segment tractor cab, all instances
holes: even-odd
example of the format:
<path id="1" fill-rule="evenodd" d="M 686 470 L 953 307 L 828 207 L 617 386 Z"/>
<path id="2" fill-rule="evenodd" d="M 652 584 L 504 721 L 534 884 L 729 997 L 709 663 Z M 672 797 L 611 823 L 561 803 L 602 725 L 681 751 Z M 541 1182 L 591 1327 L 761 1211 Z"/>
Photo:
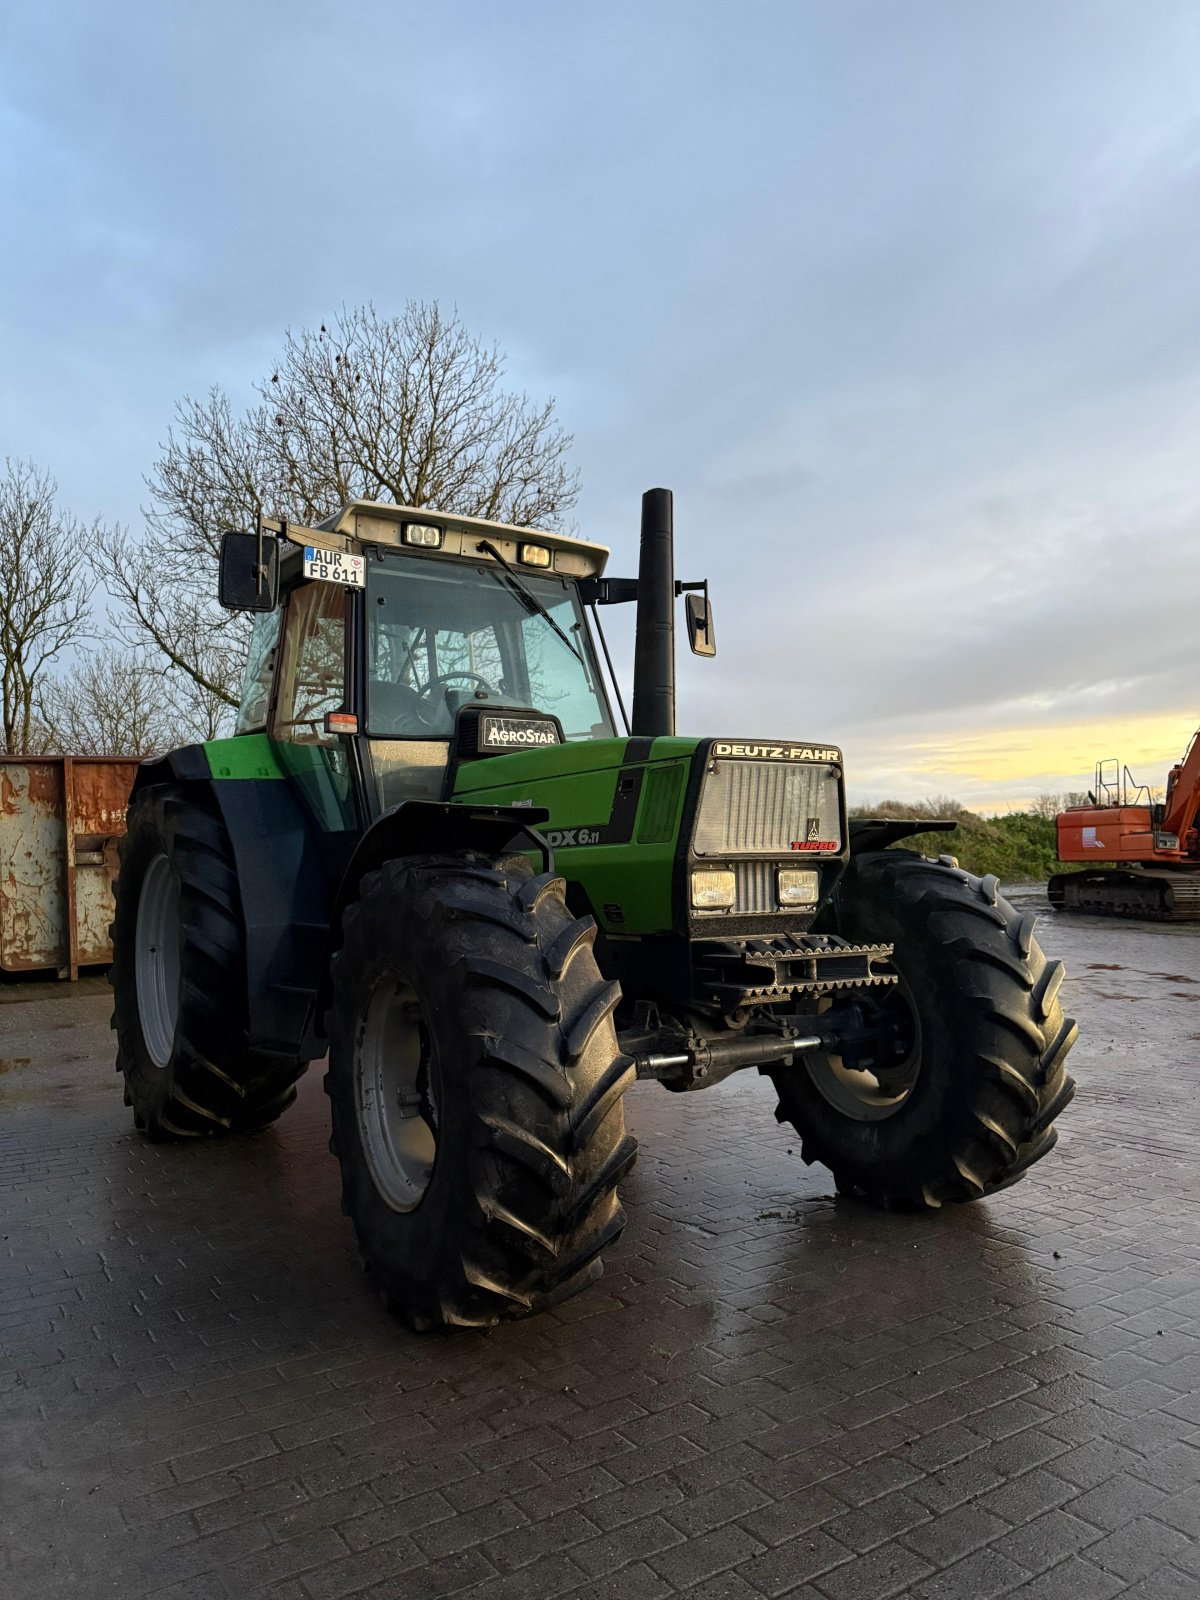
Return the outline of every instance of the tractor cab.
<path id="1" fill-rule="evenodd" d="M 605 547 L 540 532 L 517 541 L 510 529 L 478 519 L 448 517 L 357 501 L 315 531 L 266 527 L 275 605 L 255 615 L 236 732 L 266 732 L 294 775 L 308 774 L 310 800 L 324 825 L 355 827 L 406 801 L 442 799 L 457 758 L 553 743 L 615 738 L 616 725 L 582 603 L 579 580 L 599 578 L 608 554 Z M 246 589 L 259 562 L 259 536 L 230 535 L 223 548 L 223 591 L 236 595 L 239 563 Z"/>

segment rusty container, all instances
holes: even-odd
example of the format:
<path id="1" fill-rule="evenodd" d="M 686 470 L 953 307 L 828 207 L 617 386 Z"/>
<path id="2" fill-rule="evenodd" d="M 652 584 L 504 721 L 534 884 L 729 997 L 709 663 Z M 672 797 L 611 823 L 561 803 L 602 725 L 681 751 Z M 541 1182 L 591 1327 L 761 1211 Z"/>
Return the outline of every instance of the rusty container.
<path id="1" fill-rule="evenodd" d="M 111 960 L 110 925 L 113 913 L 113 885 L 118 871 L 117 842 L 125 830 L 126 807 L 138 764 L 137 759 L 82 756 L 0 756 L 0 972 L 12 975 L 54 969 L 61 978 L 77 979 L 80 966 L 107 965 Z"/>

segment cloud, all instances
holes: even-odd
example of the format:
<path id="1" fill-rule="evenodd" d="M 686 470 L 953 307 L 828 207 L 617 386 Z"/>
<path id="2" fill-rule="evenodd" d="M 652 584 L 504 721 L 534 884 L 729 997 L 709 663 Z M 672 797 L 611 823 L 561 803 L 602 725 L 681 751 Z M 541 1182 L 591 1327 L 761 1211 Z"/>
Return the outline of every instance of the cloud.
<path id="1" fill-rule="evenodd" d="M 965 7 L 940 0 L 833 7 L 618 0 L 596 7 L 452 0 L 443 5 L 214 0 L 202 9 L 72 5 L 52 1 L 5 16 L 0 176 L 11 247 L 0 262 L 2 448 L 45 461 L 78 509 L 136 522 L 142 482 L 179 396 L 219 382 L 240 398 L 269 365 L 285 325 L 313 323 L 343 303 L 438 296 L 510 350 L 514 382 L 558 395 L 584 477 L 579 530 L 615 546 L 614 570 L 632 570 L 640 490 L 663 481 L 676 488 L 681 574 L 712 578 L 721 650 L 717 663 L 681 663 L 681 723 L 694 728 L 839 738 L 862 764 L 862 782 L 913 795 L 948 788 L 1001 804 L 1023 782 L 1064 788 L 1083 756 L 1063 730 L 1137 726 L 1165 760 L 1157 718 L 1192 715 L 1200 592 L 1200 499 L 1194 462 L 1200 418 L 1200 128 L 1193 89 L 1200 16 L 1185 0 L 1138 8 Z M 614 618 L 614 639 L 628 653 L 628 619 Z"/>

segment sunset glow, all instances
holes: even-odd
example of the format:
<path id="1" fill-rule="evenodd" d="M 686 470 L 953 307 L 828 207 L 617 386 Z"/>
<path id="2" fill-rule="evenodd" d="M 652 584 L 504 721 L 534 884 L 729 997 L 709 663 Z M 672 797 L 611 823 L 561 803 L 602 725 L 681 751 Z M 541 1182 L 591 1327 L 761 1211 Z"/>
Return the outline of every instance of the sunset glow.
<path id="1" fill-rule="evenodd" d="M 846 740 L 848 783 L 852 800 L 917 799 L 949 793 L 973 809 L 991 812 L 1026 808 L 1039 794 L 1090 789 L 1097 760 L 1115 757 L 1128 767 L 1137 781 L 1162 789 L 1169 767 L 1180 759 L 1196 725 L 1197 713 L 1175 712 L 1158 715 L 990 729 L 976 733 L 948 733 L 941 737 L 897 734 Z"/>

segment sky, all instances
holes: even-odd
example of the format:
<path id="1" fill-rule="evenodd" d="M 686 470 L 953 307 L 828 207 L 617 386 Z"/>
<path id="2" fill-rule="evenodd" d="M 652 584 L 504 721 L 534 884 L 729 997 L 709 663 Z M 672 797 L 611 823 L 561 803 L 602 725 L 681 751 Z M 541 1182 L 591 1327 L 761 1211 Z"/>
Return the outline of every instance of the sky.
<path id="1" fill-rule="evenodd" d="M 853 801 L 949 794 L 985 811 L 1088 785 L 1096 758 L 1116 755 L 1157 785 L 1200 719 L 1200 9 L 1190 0 L 978 0 L 439 0 L 206 0 L 204 5 L 6 0 L 0 11 L 0 454 L 32 458 L 53 472 L 72 510 L 139 527 L 144 483 L 179 399 L 219 384 L 241 405 L 271 368 L 284 334 L 369 299 L 386 315 L 412 297 L 456 306 L 467 327 L 507 350 L 510 382 L 537 398 L 554 394 L 582 479 L 577 531 L 613 547 L 612 573 L 635 572 L 640 491 L 659 483 L 675 490 L 678 575 L 711 580 L 720 649 L 715 662 L 679 655 L 680 731 L 841 743 Z M 631 660 L 624 617 L 613 644 Z"/>

